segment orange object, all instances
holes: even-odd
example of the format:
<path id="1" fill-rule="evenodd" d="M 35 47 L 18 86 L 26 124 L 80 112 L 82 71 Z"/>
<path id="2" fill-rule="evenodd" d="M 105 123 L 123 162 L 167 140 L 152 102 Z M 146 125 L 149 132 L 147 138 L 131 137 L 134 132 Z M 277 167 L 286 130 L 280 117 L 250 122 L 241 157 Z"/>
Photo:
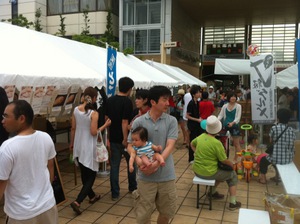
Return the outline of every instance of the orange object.
<path id="1" fill-rule="evenodd" d="M 243 161 L 243 164 L 244 168 L 249 169 L 251 169 L 253 166 L 253 161 Z"/>

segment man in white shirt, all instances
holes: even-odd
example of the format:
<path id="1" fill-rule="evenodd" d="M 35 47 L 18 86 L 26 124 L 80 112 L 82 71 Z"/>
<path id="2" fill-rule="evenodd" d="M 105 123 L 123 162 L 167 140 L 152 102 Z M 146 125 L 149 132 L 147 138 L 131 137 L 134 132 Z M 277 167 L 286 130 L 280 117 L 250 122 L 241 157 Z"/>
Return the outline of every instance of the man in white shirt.
<path id="1" fill-rule="evenodd" d="M 187 144 L 187 148 L 190 141 L 189 136 L 189 131 L 187 127 L 187 123 L 188 119 L 186 117 L 187 107 L 189 103 L 192 99 L 192 95 L 190 93 L 190 87 L 189 85 L 183 99 L 184 99 L 183 115 L 183 119 L 185 123 L 185 131 L 186 141 L 185 143 Z"/>
<path id="2" fill-rule="evenodd" d="M 10 224 L 21 223 L 33 223 L 54 224 L 58 224 L 58 214 L 53 190 L 51 183 L 54 178 L 54 159 L 56 153 L 52 139 L 47 133 L 34 130 L 32 127 L 33 118 L 34 114 L 32 108 L 28 102 L 24 100 L 16 100 L 6 106 L 4 113 L 2 123 L 7 132 L 16 136 L 7 140 L 0 146 L 0 200 L 5 193 L 5 198 L 4 211 L 7 215 L 7 219 L 6 223 Z"/>
<path id="3" fill-rule="evenodd" d="M 213 86 L 209 86 L 208 95 L 208 100 L 212 101 L 214 103 L 216 100 L 216 92 L 215 94 Z"/>

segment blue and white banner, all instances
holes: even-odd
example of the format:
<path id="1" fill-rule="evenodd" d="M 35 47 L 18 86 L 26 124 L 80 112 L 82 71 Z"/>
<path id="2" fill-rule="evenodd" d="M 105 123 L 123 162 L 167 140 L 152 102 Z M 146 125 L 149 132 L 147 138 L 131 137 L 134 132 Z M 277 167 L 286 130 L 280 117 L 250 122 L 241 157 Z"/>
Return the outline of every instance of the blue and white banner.
<path id="1" fill-rule="evenodd" d="M 298 67 L 298 87 L 300 87 L 300 39 L 297 39 L 296 42 L 296 51 L 297 55 Z M 298 111 L 300 108 L 300 91 L 298 91 L 298 106 L 299 106 Z M 299 111 L 298 112 L 298 121 L 300 122 L 300 115 Z M 300 123 L 299 124 L 299 130 L 300 128 Z"/>
<path id="2" fill-rule="evenodd" d="M 274 63 L 274 59 L 272 54 L 261 54 L 259 55 L 250 57 L 250 70 L 251 92 L 251 102 L 252 119 L 253 123 L 258 124 L 267 124 L 274 123 L 276 118 L 275 86 Z"/>
<path id="3" fill-rule="evenodd" d="M 107 96 L 109 97 L 114 95 L 116 90 L 116 81 L 117 83 L 116 76 L 116 69 L 117 55 L 117 51 L 114 49 L 110 47 L 108 47 L 107 50 L 107 84 L 106 82 L 107 89 L 106 87 Z"/>

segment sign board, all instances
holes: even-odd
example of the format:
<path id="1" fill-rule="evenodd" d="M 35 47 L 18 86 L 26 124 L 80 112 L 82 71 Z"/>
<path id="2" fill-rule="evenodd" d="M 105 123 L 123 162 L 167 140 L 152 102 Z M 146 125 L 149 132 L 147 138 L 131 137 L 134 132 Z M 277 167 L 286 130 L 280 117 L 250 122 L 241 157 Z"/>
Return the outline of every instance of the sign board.
<path id="1" fill-rule="evenodd" d="M 64 190 L 63 184 L 60 173 L 60 172 L 56 157 L 55 159 L 54 157 L 54 180 L 52 184 L 53 189 L 56 202 L 56 205 L 59 205 L 67 201 Z"/>
<path id="2" fill-rule="evenodd" d="M 275 86 L 274 63 L 273 54 L 261 54 L 259 55 L 250 57 L 250 69 L 251 95 L 251 99 L 253 99 L 251 106 L 252 117 L 253 123 L 258 124 L 271 124 L 275 122 L 276 116 L 275 110 L 276 105 L 275 96 Z"/>

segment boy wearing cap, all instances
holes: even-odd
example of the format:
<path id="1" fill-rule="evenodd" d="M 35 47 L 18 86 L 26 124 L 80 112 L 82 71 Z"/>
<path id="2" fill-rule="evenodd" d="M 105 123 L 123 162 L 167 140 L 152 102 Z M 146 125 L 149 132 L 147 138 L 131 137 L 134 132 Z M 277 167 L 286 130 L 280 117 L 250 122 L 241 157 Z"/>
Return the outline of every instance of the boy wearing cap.
<path id="1" fill-rule="evenodd" d="M 208 99 L 214 103 L 216 100 L 216 92 L 215 94 L 213 86 L 209 86 L 208 95 Z"/>
<path id="2" fill-rule="evenodd" d="M 227 165 L 234 167 L 231 161 L 227 159 L 224 148 L 221 142 L 214 137 L 222 130 L 222 125 L 216 116 L 212 115 L 207 118 L 206 123 L 206 133 L 204 133 L 195 139 L 191 142 L 191 146 L 195 153 L 195 157 L 193 166 L 193 170 L 195 173 L 195 175 L 203 179 L 212 180 L 216 180 L 215 185 L 210 193 L 214 199 L 223 199 L 224 195 L 218 193 L 216 189 L 220 182 L 226 181 L 229 188 L 230 200 L 229 206 L 229 210 L 233 210 L 237 209 L 241 207 L 241 203 L 236 200 L 236 188 L 238 180 L 235 171 L 222 170 L 218 168 L 218 161 Z"/>

